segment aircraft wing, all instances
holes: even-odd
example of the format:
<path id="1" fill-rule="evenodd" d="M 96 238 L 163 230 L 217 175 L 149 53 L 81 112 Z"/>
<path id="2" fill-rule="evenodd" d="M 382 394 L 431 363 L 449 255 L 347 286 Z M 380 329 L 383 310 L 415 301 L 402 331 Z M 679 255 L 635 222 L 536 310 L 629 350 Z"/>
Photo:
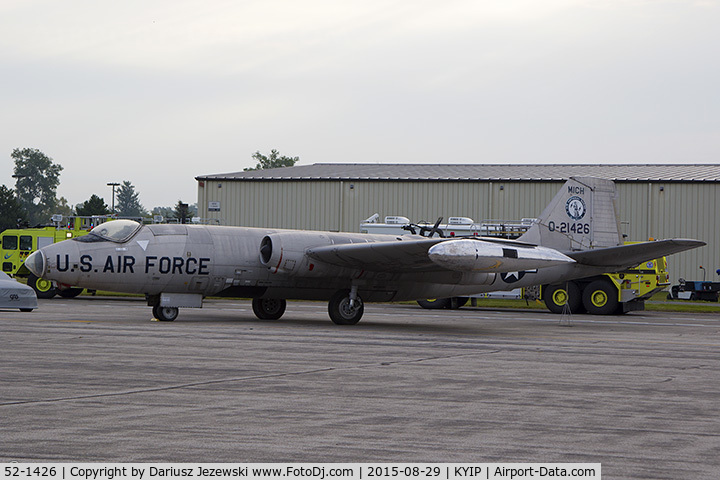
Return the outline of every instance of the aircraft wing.
<path id="1" fill-rule="evenodd" d="M 308 256 L 326 263 L 342 267 L 373 271 L 456 271 L 501 273 L 539 268 L 568 263 L 576 263 L 573 259 L 555 250 L 517 241 L 484 238 L 404 239 L 397 241 L 387 241 L 330 245 L 312 248 L 306 251 Z"/>
<path id="2" fill-rule="evenodd" d="M 404 271 L 408 270 L 421 271 L 425 270 L 430 271 L 445 270 L 431 261 L 428 255 L 429 248 L 447 239 L 440 238 L 426 238 L 395 241 L 346 244 L 333 245 L 311 248 L 305 252 L 311 257 L 326 263 L 338 266 L 365 270 L 380 271 Z"/>
<path id="3" fill-rule="evenodd" d="M 605 266 L 613 268 L 627 268 L 661 257 L 706 245 L 705 242 L 689 239 L 668 239 L 621 246 L 566 253 L 570 257 L 580 264 L 594 266 Z"/>

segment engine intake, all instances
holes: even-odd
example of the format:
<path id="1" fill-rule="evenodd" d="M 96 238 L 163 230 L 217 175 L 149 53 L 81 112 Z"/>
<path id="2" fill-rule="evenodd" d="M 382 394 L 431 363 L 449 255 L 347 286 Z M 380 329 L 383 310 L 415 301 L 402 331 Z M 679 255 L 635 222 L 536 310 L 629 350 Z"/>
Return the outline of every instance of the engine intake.
<path id="1" fill-rule="evenodd" d="M 331 240 L 327 235 L 307 232 L 278 232 L 268 234 L 262 238 L 259 247 L 259 257 L 261 264 L 268 268 L 272 274 L 280 274 L 306 276 L 317 276 L 327 272 L 318 272 L 316 266 L 317 262 L 306 255 L 307 249 L 313 246 L 331 244 Z"/>
<path id="2" fill-rule="evenodd" d="M 261 240 L 260 253 L 260 257 L 262 265 L 268 265 L 272 257 L 273 249 L 273 244 L 272 240 L 270 236 L 266 236 Z"/>
<path id="3" fill-rule="evenodd" d="M 262 238 L 259 251 L 261 263 L 270 269 L 273 273 L 277 273 L 281 266 L 281 263 L 283 259 L 283 247 L 281 239 L 275 235 L 268 235 Z"/>
<path id="4" fill-rule="evenodd" d="M 283 234 L 271 234 L 264 236 L 261 242 L 259 251 L 261 263 L 269 269 L 271 273 L 290 274 L 297 274 L 302 264 L 306 262 L 303 245 L 296 245 L 292 238 L 282 238 Z"/>

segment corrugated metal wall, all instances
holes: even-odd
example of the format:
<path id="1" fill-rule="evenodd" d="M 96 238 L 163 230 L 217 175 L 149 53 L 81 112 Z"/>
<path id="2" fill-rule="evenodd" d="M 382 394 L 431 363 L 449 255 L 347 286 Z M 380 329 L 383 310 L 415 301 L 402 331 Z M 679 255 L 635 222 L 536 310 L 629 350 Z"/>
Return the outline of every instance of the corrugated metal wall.
<path id="1" fill-rule="evenodd" d="M 437 217 L 464 216 L 480 221 L 489 219 L 518 220 L 523 217 L 537 216 L 555 194 L 562 183 L 492 182 L 463 183 L 441 182 L 310 181 L 254 181 L 250 182 L 207 181 L 199 188 L 198 203 L 202 217 L 227 225 L 349 231 L 359 231 L 359 223 L 373 214 L 406 216 L 415 221 L 435 221 Z M 208 212 L 208 202 L 220 202 L 220 212 Z"/>
<path id="2" fill-rule="evenodd" d="M 708 246 L 673 256 L 668 260 L 672 280 L 675 284 L 680 277 L 690 280 L 703 280 L 703 273 L 698 266 L 704 266 L 707 271 L 707 280 L 720 281 L 720 277 L 715 272 L 720 266 L 720 225 L 717 208 L 720 203 L 720 183 L 618 183 L 621 205 L 620 214 L 623 232 L 627 233 L 629 240 L 644 240 L 650 238 L 693 238 L 707 242 Z"/>
<path id="3" fill-rule="evenodd" d="M 414 221 L 435 221 L 437 217 L 464 216 L 477 220 L 514 220 L 538 216 L 564 182 L 399 182 L 377 181 L 205 181 L 198 188 L 198 203 L 200 216 L 227 225 L 359 232 L 359 223 L 376 212 L 382 217 L 389 215 L 403 215 Z M 617 182 L 620 198 L 621 230 L 629 240 L 645 240 L 650 237 L 661 238 L 679 237 L 700 239 L 709 243 L 707 247 L 674 256 L 669 260 L 673 283 L 679 278 L 702 279 L 701 265 L 707 268 L 708 279 L 719 280 L 714 271 L 720 267 L 720 224 L 717 220 L 717 207 L 720 203 L 720 183 L 623 183 Z M 208 212 L 208 202 L 220 202 L 220 212 Z"/>

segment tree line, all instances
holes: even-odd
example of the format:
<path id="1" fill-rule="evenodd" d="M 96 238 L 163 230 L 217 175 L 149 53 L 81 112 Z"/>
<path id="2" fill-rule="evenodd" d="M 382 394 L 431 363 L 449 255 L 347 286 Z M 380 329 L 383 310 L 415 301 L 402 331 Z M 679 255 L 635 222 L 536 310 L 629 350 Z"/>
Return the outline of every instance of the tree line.
<path id="1" fill-rule="evenodd" d="M 0 231 L 10 228 L 34 226 L 49 224 L 52 215 L 74 216 L 115 215 L 122 217 L 143 218 L 161 214 L 166 219 L 190 218 L 198 212 L 196 208 L 180 201 L 174 207 L 156 207 L 149 211 L 140 203 L 139 195 L 130 181 L 125 180 L 115 188 L 114 211 L 98 194 L 92 194 L 88 200 L 74 206 L 70 205 L 64 197 L 57 198 L 57 188 L 60 183 L 59 177 L 63 167 L 38 149 L 27 148 L 13 150 L 11 157 L 14 161 L 13 177 L 16 181 L 14 189 L 0 184 Z"/>
<path id="2" fill-rule="evenodd" d="M 114 187 L 114 209 L 106 203 L 104 199 L 96 194 L 92 194 L 88 200 L 74 206 L 70 205 L 64 197 L 57 198 L 57 188 L 60 183 L 59 177 L 63 167 L 38 149 L 28 148 L 15 148 L 11 154 L 14 164 L 13 176 L 16 180 L 15 189 L 0 184 L 0 232 L 6 229 L 48 224 L 52 215 L 74 216 L 115 215 L 122 217 L 146 217 L 160 215 L 166 219 L 183 221 L 197 215 L 197 205 L 189 205 L 179 200 L 175 207 L 156 207 L 149 211 L 140 203 L 139 196 L 131 182 L 126 180 Z M 273 149 L 267 157 L 258 151 L 251 156 L 256 162 L 255 168 L 245 168 L 246 171 L 292 166 L 299 161 L 299 157 L 281 156 L 278 151 Z"/>

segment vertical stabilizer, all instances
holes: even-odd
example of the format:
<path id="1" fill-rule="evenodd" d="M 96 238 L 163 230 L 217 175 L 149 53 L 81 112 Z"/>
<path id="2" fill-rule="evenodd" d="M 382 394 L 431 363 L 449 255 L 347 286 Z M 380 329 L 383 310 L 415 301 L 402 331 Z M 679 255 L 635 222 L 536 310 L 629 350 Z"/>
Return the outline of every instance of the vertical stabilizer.
<path id="1" fill-rule="evenodd" d="M 609 180 L 591 177 L 570 177 L 555 197 L 538 218 L 538 223 L 534 224 L 519 240 L 552 248 L 562 251 L 571 251 L 586 250 L 599 247 L 608 247 L 622 245 L 622 239 L 619 226 L 618 211 L 618 195 L 615 183 Z"/>

